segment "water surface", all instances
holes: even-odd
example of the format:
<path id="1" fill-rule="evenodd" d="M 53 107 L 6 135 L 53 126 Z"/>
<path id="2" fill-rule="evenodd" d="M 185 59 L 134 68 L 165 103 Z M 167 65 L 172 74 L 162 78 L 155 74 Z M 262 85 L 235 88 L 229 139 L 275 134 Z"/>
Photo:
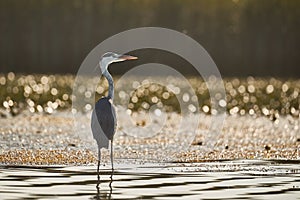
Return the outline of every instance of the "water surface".
<path id="1" fill-rule="evenodd" d="M 100 189 L 96 188 L 97 183 L 96 166 L 1 166 L 0 171 L 0 198 L 3 199 L 300 199 L 300 167 L 298 161 L 257 161 L 237 160 L 235 161 L 222 161 L 202 163 L 193 163 L 143 164 L 139 165 L 126 163 L 117 164 L 116 169 L 112 177 L 109 166 L 101 166 L 100 183 Z"/>

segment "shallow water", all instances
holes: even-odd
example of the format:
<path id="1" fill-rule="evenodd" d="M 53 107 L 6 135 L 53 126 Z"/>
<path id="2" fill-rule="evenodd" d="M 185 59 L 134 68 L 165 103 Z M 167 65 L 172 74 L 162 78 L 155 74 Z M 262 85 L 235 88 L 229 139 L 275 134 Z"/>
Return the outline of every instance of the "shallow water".
<path id="1" fill-rule="evenodd" d="M 300 168 L 299 161 L 257 161 L 237 160 L 235 161 L 222 161 L 202 163 L 196 163 L 140 164 L 141 165 L 118 162 L 111 180 L 111 172 L 108 166 L 101 166 L 100 183 L 100 187 L 98 191 L 96 187 L 97 183 L 96 166 L 54 166 L 50 167 L 44 166 L 0 166 L 0 198 L 3 199 L 300 199 Z"/>

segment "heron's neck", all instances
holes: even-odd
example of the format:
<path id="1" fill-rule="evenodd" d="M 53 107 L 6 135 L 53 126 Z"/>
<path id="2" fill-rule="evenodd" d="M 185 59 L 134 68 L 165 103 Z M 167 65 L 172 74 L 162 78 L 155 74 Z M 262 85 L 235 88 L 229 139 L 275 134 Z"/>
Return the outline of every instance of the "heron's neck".
<path id="1" fill-rule="evenodd" d="M 108 98 L 112 99 L 113 101 L 114 93 L 114 84 L 113 79 L 111 75 L 108 71 L 109 70 L 105 70 L 103 74 L 103 75 L 107 80 L 109 84 L 108 94 Z"/>

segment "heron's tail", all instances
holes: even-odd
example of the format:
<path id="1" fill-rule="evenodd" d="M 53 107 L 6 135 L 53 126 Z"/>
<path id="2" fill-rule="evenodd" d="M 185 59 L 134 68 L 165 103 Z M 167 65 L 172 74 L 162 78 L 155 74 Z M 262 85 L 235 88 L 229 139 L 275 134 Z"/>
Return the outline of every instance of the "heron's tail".
<path id="1" fill-rule="evenodd" d="M 101 134 L 101 136 L 100 140 L 97 140 L 98 147 L 99 149 L 104 148 L 108 149 L 109 147 L 109 141 L 107 137 L 103 134 Z"/>

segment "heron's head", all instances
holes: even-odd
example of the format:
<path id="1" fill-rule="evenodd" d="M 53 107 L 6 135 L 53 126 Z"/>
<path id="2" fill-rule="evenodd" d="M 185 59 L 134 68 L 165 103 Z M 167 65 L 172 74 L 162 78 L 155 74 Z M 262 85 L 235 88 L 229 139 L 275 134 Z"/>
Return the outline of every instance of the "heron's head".
<path id="1" fill-rule="evenodd" d="M 102 73 L 106 70 L 111 63 L 120 62 L 128 60 L 134 60 L 139 58 L 133 56 L 127 55 L 119 54 L 112 52 L 108 52 L 104 54 L 103 54 L 101 58 L 99 63 L 100 65 L 101 71 Z"/>

